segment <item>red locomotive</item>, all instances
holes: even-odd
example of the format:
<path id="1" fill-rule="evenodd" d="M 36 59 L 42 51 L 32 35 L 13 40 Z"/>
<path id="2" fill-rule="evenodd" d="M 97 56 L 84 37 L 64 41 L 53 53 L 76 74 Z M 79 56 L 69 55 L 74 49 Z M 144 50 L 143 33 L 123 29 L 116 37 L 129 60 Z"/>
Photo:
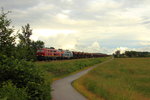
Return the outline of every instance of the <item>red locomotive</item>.
<path id="1" fill-rule="evenodd" d="M 53 48 L 54 49 L 50 48 L 42 48 L 36 51 L 38 52 L 36 53 L 38 61 L 39 60 L 47 60 L 60 59 L 62 57 L 63 51 L 58 50 Z"/>

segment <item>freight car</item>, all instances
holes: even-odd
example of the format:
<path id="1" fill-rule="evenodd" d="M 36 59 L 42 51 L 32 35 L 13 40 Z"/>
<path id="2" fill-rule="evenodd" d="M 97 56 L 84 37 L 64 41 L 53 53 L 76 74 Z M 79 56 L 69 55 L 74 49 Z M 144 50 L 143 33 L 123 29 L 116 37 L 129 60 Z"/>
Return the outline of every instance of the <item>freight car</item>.
<path id="1" fill-rule="evenodd" d="M 88 53 L 82 52 L 72 51 L 59 49 L 51 48 L 42 48 L 36 51 L 38 52 L 36 53 L 38 61 L 39 60 L 49 60 L 64 59 L 72 59 L 87 58 L 102 57 L 108 56 L 109 55 L 98 53 Z"/>

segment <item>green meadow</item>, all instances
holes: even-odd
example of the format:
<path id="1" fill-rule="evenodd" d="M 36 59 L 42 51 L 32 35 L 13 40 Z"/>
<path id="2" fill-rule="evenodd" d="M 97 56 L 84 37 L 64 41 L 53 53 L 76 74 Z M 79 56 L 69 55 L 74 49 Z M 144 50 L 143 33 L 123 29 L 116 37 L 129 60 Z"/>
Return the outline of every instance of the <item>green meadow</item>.
<path id="1" fill-rule="evenodd" d="M 50 77 L 55 78 L 60 78 L 70 74 L 74 72 L 76 72 L 84 69 L 88 67 L 102 62 L 108 59 L 111 59 L 108 57 L 104 57 L 100 58 L 94 58 L 80 59 L 64 60 L 53 61 L 41 62 L 43 61 L 39 62 L 36 62 L 36 66 L 37 66 L 44 69 L 45 70 L 49 73 Z"/>
<path id="2" fill-rule="evenodd" d="M 79 92 L 80 92 L 84 95 L 90 100 L 150 100 L 150 58 L 118 58 L 99 66 L 94 69 L 84 76 L 74 82 L 73 84 Z"/>

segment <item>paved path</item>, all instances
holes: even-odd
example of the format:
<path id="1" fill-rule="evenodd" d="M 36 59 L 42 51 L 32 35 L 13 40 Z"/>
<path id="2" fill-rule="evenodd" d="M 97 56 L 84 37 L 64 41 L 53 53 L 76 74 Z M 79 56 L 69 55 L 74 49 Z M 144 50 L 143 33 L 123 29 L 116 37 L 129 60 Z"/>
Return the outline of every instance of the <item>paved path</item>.
<path id="1" fill-rule="evenodd" d="M 52 85 L 52 89 L 53 89 L 52 93 L 52 97 L 53 99 L 51 100 L 87 100 L 87 99 L 74 89 L 71 84 L 72 82 L 88 72 L 89 71 L 96 67 L 97 66 L 108 62 L 111 60 L 107 60 L 109 61 L 106 61 L 102 63 L 89 68 L 76 74 L 69 76 L 59 80 L 54 81 Z"/>

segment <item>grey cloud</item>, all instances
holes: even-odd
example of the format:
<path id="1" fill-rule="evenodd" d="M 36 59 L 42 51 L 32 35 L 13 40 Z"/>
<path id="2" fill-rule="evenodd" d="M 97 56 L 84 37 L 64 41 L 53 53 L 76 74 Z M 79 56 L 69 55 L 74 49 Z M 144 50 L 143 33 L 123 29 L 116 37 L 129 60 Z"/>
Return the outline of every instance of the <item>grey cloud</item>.
<path id="1" fill-rule="evenodd" d="M 144 34 L 150 30 L 142 28 L 145 26 L 149 28 L 149 22 L 150 24 L 148 10 L 143 13 L 139 12 L 140 16 L 134 16 L 134 10 L 138 10 L 136 8 L 144 10 L 147 8 L 143 8 L 148 5 L 150 2 L 149 0 L 29 0 L 1 0 L 0 6 L 7 10 L 12 10 L 12 13 L 9 15 L 13 22 L 14 26 L 19 27 L 25 25 L 26 23 L 30 23 L 32 28 L 39 29 L 57 29 L 59 30 L 64 29 L 71 30 L 75 30 L 80 31 L 76 34 L 64 35 L 58 35 L 54 37 L 53 36 L 45 37 L 40 37 L 40 39 L 44 41 L 47 46 L 64 47 L 63 44 L 70 45 L 68 44 L 71 40 L 76 49 L 82 50 L 87 47 L 91 46 L 95 43 L 99 44 L 101 50 L 104 51 L 109 48 L 114 48 L 119 46 L 138 47 L 142 46 L 138 44 L 141 41 L 137 39 L 138 34 Z M 60 18 L 60 20 L 56 19 L 60 13 L 66 15 L 66 19 L 62 23 Z M 97 1 L 98 3 L 97 7 L 90 10 L 90 6 L 95 6 L 90 3 L 94 1 Z M 136 26 L 140 26 L 141 30 L 137 30 L 139 27 L 136 28 Z M 136 35 L 133 30 L 138 33 Z M 133 14 L 132 11 L 130 11 L 133 10 Z"/>
<path id="2" fill-rule="evenodd" d="M 144 24 L 150 24 L 150 21 L 146 21 L 144 22 L 142 23 Z"/>
<path id="3" fill-rule="evenodd" d="M 1 1 L 0 6 L 3 7 L 8 10 L 17 9 L 25 10 L 26 9 L 34 6 L 38 4 L 40 2 L 37 0 L 0 0 Z"/>
<path id="4" fill-rule="evenodd" d="M 142 16 L 142 20 L 140 24 L 144 25 L 148 30 L 150 27 L 150 14 L 149 16 L 143 17 Z"/>
<path id="5" fill-rule="evenodd" d="M 41 25 L 48 26 L 52 26 L 52 25 L 47 23 L 48 22 L 53 22 L 53 23 L 54 24 L 60 25 L 63 27 L 65 26 L 60 24 L 61 23 L 54 22 L 52 21 L 54 20 L 53 17 L 55 17 L 58 13 L 62 13 L 63 10 L 70 10 L 70 13 L 66 15 L 68 15 L 70 19 L 77 20 L 93 20 L 97 21 L 110 20 L 111 17 L 113 17 L 113 15 L 110 15 L 108 14 L 114 10 L 118 10 L 118 8 L 112 9 L 106 8 L 102 8 L 100 9 L 96 12 L 88 12 L 87 10 L 89 5 L 87 4 L 90 4 L 91 0 L 74 0 L 70 1 L 66 0 L 43 0 L 45 1 L 39 0 L 27 1 L 23 0 L 17 1 L 15 0 L 11 1 L 16 3 L 6 3 L 2 0 L 2 3 L 3 1 L 6 8 L 9 7 L 14 9 L 15 8 L 14 12 L 14 16 L 12 18 L 18 22 L 15 23 L 19 23 L 23 24 L 26 22 L 30 23 L 37 24 L 40 22 Z M 45 10 L 39 8 L 43 8 L 47 5 L 53 5 L 53 7 L 54 8 Z M 99 2 L 104 2 L 104 0 L 96 0 Z M 39 6 L 38 5 L 43 3 L 43 5 Z M 20 16 L 19 18 L 17 17 Z"/>
<path id="6" fill-rule="evenodd" d="M 147 15 L 147 16 L 142 17 L 142 24 L 150 24 L 150 16 Z"/>
<path id="7" fill-rule="evenodd" d="M 142 51 L 146 51 L 150 52 L 150 47 L 141 47 L 143 48 L 139 48 L 136 50 Z"/>
<path id="8" fill-rule="evenodd" d="M 113 0 L 119 2 L 120 4 L 121 2 L 123 7 L 128 8 L 138 7 L 144 4 L 149 4 L 150 2 L 149 0 Z"/>

